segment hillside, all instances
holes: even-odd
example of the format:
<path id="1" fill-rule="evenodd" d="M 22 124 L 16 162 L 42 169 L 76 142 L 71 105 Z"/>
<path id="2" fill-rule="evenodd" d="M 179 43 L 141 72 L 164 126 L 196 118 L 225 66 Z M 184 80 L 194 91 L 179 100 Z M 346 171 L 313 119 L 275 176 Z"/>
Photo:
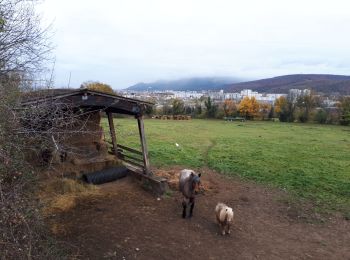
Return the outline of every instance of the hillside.
<path id="1" fill-rule="evenodd" d="M 288 93 L 288 90 L 293 88 L 302 89 L 307 88 L 327 94 L 331 94 L 350 95 L 350 76 L 323 74 L 294 74 L 252 81 L 242 82 L 236 78 L 219 78 L 215 77 L 209 78 L 193 78 L 168 81 L 158 81 L 151 83 L 139 83 L 128 88 L 128 90 L 139 91 L 151 90 L 156 91 L 167 90 L 182 91 L 186 90 L 189 91 L 216 90 L 223 89 L 227 92 L 238 92 L 244 89 L 250 89 L 264 93 Z"/>
<path id="2" fill-rule="evenodd" d="M 300 89 L 309 88 L 315 91 L 324 93 L 329 94 L 333 94 L 350 95 L 350 76 L 337 75 L 317 74 L 296 74 L 294 75 L 288 75 L 271 78 L 252 81 L 247 82 L 235 83 L 225 86 L 224 89 L 229 92 L 238 92 L 244 89 L 251 89 L 259 92 L 272 93 L 288 93 L 288 90 L 295 88 Z"/>
<path id="3" fill-rule="evenodd" d="M 191 78 L 165 81 L 165 80 L 148 83 L 139 83 L 130 87 L 126 90 L 141 91 L 147 91 L 145 90 L 153 91 L 166 90 L 183 91 L 187 90 L 188 91 L 194 91 L 207 90 L 218 89 L 228 84 L 231 84 L 236 82 L 240 82 L 240 80 L 233 78 L 209 77 L 203 78 Z"/>

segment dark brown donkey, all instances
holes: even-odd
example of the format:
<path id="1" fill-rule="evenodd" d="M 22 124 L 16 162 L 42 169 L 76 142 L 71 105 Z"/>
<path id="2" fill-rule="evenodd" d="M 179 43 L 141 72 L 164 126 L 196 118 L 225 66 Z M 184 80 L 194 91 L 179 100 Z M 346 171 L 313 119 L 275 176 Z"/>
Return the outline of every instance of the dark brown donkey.
<path id="1" fill-rule="evenodd" d="M 192 217 L 195 203 L 195 196 L 198 192 L 200 187 L 200 179 L 201 173 L 197 174 L 192 170 L 185 169 L 180 172 L 179 184 L 179 188 L 182 193 L 184 197 L 182 203 L 183 209 L 182 218 L 186 218 L 187 205 L 191 205 L 190 210 L 189 217 Z"/>

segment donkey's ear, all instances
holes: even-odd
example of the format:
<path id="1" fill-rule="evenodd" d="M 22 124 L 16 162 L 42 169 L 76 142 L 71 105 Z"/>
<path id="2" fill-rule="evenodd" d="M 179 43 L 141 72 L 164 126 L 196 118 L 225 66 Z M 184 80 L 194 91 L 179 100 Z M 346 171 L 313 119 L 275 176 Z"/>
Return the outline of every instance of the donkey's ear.
<path id="1" fill-rule="evenodd" d="M 198 177 L 201 177 L 201 173 L 200 174 L 199 172 Z"/>

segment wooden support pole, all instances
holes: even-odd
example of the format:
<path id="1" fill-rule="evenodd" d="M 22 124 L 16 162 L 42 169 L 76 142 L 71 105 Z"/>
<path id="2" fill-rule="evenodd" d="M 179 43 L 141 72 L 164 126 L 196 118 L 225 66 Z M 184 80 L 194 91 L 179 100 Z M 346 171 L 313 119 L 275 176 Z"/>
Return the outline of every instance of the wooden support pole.
<path id="1" fill-rule="evenodd" d="M 114 126 L 113 117 L 113 113 L 111 112 L 107 112 L 108 119 L 110 131 L 112 142 L 114 153 L 116 157 L 118 156 L 117 143 L 115 130 Z"/>
<path id="2" fill-rule="evenodd" d="M 150 171 L 150 167 L 148 153 L 147 145 L 146 140 L 144 128 L 144 124 L 142 116 L 138 116 L 137 118 L 139 131 L 141 144 L 142 150 L 143 159 L 144 165 L 144 171 L 146 175 L 152 175 L 152 172 Z"/>

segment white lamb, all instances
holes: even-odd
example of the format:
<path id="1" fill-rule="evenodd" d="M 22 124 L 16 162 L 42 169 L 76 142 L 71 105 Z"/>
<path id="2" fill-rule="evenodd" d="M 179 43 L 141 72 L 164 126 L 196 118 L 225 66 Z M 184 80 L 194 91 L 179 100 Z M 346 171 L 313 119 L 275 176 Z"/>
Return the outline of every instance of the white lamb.
<path id="1" fill-rule="evenodd" d="M 217 221 L 220 227 L 220 232 L 221 230 L 222 235 L 229 234 L 230 234 L 230 225 L 232 224 L 234 215 L 232 208 L 228 207 L 226 204 L 222 203 L 218 203 L 216 206 L 215 210 L 216 216 Z"/>

